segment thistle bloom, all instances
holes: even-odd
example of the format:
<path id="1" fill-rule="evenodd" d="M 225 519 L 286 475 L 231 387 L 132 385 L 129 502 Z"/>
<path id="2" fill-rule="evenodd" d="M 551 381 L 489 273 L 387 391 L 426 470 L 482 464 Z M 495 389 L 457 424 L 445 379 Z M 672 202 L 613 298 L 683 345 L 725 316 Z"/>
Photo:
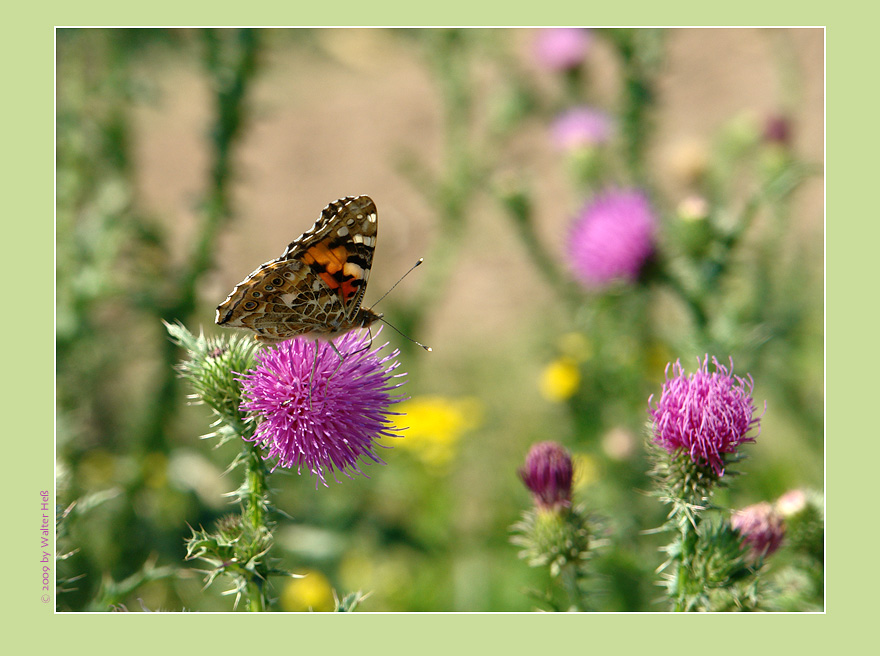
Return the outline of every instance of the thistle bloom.
<path id="1" fill-rule="evenodd" d="M 535 55 L 539 64 L 548 69 L 556 71 L 570 70 L 578 67 L 583 61 L 592 41 L 591 33 L 586 28 L 566 27 L 564 28 L 548 28 L 540 30 L 535 46 Z"/>
<path id="2" fill-rule="evenodd" d="M 611 136 L 612 124 L 608 115 L 599 110 L 583 106 L 570 109 L 558 116 L 552 126 L 552 135 L 555 145 L 562 150 L 574 150 L 580 148 L 587 148 L 607 142 Z"/>
<path id="3" fill-rule="evenodd" d="M 572 458 L 568 451 L 557 443 L 550 441 L 534 444 L 526 457 L 525 465 L 519 470 L 519 475 L 532 494 L 536 506 L 543 510 L 557 510 L 571 505 L 571 494 L 573 474 Z"/>
<path id="4" fill-rule="evenodd" d="M 678 360 L 672 366 L 673 378 L 669 377 L 669 364 L 660 399 L 652 409 L 650 405 L 653 395 L 649 400 L 649 412 L 653 419 L 654 441 L 671 453 L 681 450 L 689 454 L 692 461 L 698 464 L 711 466 L 719 477 L 724 473 L 724 455 L 735 453 L 741 444 L 755 440 L 747 433 L 760 423 L 760 417 L 755 417 L 755 408 L 752 396 L 753 382 L 750 376 L 746 379 L 732 375 L 733 361 L 729 371 L 713 357 L 714 372 L 708 372 L 708 355 L 695 373 L 686 376 Z"/>
<path id="5" fill-rule="evenodd" d="M 575 276 L 589 289 L 603 288 L 616 280 L 635 281 L 644 264 L 653 253 L 657 220 L 644 193 L 637 189 L 612 189 L 598 195 L 589 202 L 574 223 L 569 236 L 568 247 L 568 259 Z"/>
<path id="6" fill-rule="evenodd" d="M 744 508 L 734 513 L 731 519 L 731 525 L 740 532 L 743 542 L 743 546 L 749 548 L 749 556 L 754 560 L 768 556 L 777 550 L 781 544 L 784 536 L 785 530 L 782 517 L 773 507 L 770 503 L 764 502 Z"/>
<path id="7" fill-rule="evenodd" d="M 259 423 L 251 440 L 269 451 L 264 457 L 277 459 L 273 467 L 296 468 L 299 473 L 304 467 L 326 486 L 325 473 L 341 472 L 350 478 L 352 473 L 362 474 L 357 461 L 362 455 L 367 461 L 384 464 L 374 451 L 380 438 L 393 435 L 389 407 L 403 399 L 391 393 L 403 383 L 392 380 L 403 374 L 391 374 L 400 364 L 393 359 L 399 354 L 397 350 L 381 358 L 376 355 L 385 345 L 369 351 L 370 340 L 363 334 L 349 332 L 334 341 L 343 358 L 329 344 L 299 337 L 262 351 L 257 356 L 257 366 L 242 376 L 242 409 L 258 417 Z"/>

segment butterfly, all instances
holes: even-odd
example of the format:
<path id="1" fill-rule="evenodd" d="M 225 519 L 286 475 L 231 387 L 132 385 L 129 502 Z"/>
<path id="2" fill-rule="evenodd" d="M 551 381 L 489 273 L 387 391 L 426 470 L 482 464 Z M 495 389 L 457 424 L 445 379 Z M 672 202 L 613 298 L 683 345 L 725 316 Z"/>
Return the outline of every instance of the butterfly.
<path id="1" fill-rule="evenodd" d="M 263 264 L 241 281 L 217 308 L 215 321 L 218 325 L 252 330 L 258 342 L 273 344 L 305 334 L 328 341 L 353 329 L 368 327 L 383 316 L 361 305 L 370 273 L 377 235 L 377 207 L 370 197 L 363 195 L 342 198 L 328 204 L 312 228 L 289 244 L 280 257 Z"/>

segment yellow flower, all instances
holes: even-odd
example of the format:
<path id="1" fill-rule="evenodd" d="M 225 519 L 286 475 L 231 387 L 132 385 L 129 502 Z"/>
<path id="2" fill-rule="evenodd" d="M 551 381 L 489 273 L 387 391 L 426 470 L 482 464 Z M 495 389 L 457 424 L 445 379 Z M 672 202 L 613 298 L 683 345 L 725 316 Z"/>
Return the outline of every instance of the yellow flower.
<path id="1" fill-rule="evenodd" d="M 328 580 L 321 572 L 308 570 L 302 578 L 295 578 L 290 580 L 283 589 L 279 600 L 283 610 L 290 612 L 305 612 L 310 610 L 319 612 L 332 611 L 335 607 L 332 588 Z"/>
<path id="2" fill-rule="evenodd" d="M 457 444 L 463 433 L 479 425 L 482 409 L 480 401 L 475 398 L 454 399 L 438 396 L 423 396 L 412 399 L 401 404 L 400 409 L 405 414 L 396 418 L 395 422 L 399 428 L 403 429 L 403 440 L 393 441 L 394 445 L 411 451 L 428 466 L 442 468 L 450 462 L 455 454 Z"/>
<path id="3" fill-rule="evenodd" d="M 580 383 L 580 373 L 577 365 L 572 357 L 560 357 L 546 366 L 542 372 L 539 384 L 541 394 L 547 400 L 559 402 L 569 399 L 577 390 Z"/>

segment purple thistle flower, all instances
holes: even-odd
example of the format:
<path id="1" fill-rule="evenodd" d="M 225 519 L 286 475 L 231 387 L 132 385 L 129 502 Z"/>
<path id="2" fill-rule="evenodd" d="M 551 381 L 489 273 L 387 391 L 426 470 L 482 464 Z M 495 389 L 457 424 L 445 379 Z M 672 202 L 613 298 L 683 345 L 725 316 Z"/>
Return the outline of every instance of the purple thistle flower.
<path id="1" fill-rule="evenodd" d="M 649 399 L 649 413 L 653 418 L 654 441 L 671 453 L 680 450 L 687 452 L 694 463 L 701 465 L 710 465 L 719 477 L 724 473 L 724 454 L 735 453 L 740 444 L 755 441 L 748 433 L 755 425 L 760 429 L 760 417 L 755 417 L 755 408 L 752 396 L 753 382 L 750 376 L 746 379 L 732 375 L 733 361 L 729 371 L 713 357 L 714 372 L 708 372 L 708 354 L 696 372 L 686 376 L 678 360 L 673 365 L 673 377 L 669 379 L 669 364 L 660 399 L 652 409 L 650 405 L 653 395 Z"/>
<path id="2" fill-rule="evenodd" d="M 552 130 L 553 141 L 560 150 L 571 150 L 599 145 L 608 141 L 612 130 L 611 120 L 608 115 L 601 111 L 590 107 L 583 106 L 570 109 L 558 116 L 553 123 Z"/>
<path id="3" fill-rule="evenodd" d="M 535 45 L 535 56 L 539 64 L 548 69 L 556 71 L 562 71 L 574 69 L 581 65 L 587 53 L 592 42 L 592 35 L 588 29 L 576 27 L 566 27 L 562 28 L 546 28 L 540 30 Z"/>
<path id="4" fill-rule="evenodd" d="M 540 510 L 557 510 L 571 505 L 571 493 L 573 473 L 572 459 L 568 451 L 556 442 L 548 441 L 533 445 L 526 458 L 525 464 L 519 471 L 520 477 L 532 493 L 535 504 Z"/>
<path id="5" fill-rule="evenodd" d="M 654 252 L 655 237 L 657 221 L 645 194 L 639 189 L 610 189 L 596 196 L 587 204 L 573 224 L 568 240 L 568 259 L 575 276 L 588 288 L 593 289 L 605 287 L 616 280 L 635 281 L 644 264 Z"/>
<path id="6" fill-rule="evenodd" d="M 373 451 L 381 437 L 390 436 L 389 406 L 404 399 L 390 393 L 404 383 L 392 381 L 403 374 L 391 375 L 400 364 L 392 359 L 400 353 L 396 350 L 381 359 L 376 355 L 385 345 L 369 351 L 370 341 L 365 334 L 349 332 L 334 341 L 342 359 L 327 342 L 316 342 L 307 337 L 298 337 L 262 351 L 257 355 L 257 366 L 241 376 L 243 401 L 240 408 L 258 417 L 259 423 L 250 441 L 260 444 L 268 453 L 265 458 L 278 458 L 273 467 L 296 468 L 299 473 L 304 467 L 326 486 L 325 471 L 340 471 L 351 479 L 351 472 L 364 475 L 357 462 L 361 456 L 374 463 L 385 464 Z"/>
<path id="7" fill-rule="evenodd" d="M 776 511 L 770 503 L 762 502 L 735 512 L 731 518 L 731 526 L 738 531 L 742 537 L 743 547 L 749 547 L 749 557 L 753 560 L 768 556 L 776 551 L 780 546 L 784 537 L 785 529 L 782 516 Z"/>

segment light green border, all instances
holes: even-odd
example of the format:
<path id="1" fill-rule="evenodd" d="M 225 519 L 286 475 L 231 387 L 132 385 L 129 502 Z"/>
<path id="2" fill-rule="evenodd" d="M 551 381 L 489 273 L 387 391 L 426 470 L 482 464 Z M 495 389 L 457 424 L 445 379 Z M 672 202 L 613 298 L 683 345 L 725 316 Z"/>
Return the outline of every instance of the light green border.
<path id="1" fill-rule="evenodd" d="M 304 3 L 252 1 L 224 7 L 218 3 L 153 1 L 149 3 L 81 2 L 19 3 L 6 10 L 6 35 L 0 41 L 4 74 L 4 211 L 2 272 L 6 287 L 4 404 L 8 421 L 5 442 L 12 450 L 5 463 L 7 507 L 14 523 L 6 535 L 6 624 L 20 630 L 6 643 L 76 653 L 155 653 L 156 649 L 204 646 L 233 650 L 298 652 L 355 649 L 369 653 L 472 653 L 489 648 L 497 652 L 534 653 L 575 650 L 591 653 L 645 648 L 645 653 L 773 653 L 779 648 L 802 654 L 858 643 L 861 633 L 873 644 L 876 602 L 869 598 L 875 579 L 874 513 L 859 506 L 876 497 L 876 420 L 864 411 L 877 404 L 874 377 L 876 354 L 876 273 L 877 225 L 876 102 L 860 89 L 875 90 L 876 28 L 864 9 L 853 10 L 856 27 L 798 3 L 736 2 L 710 9 L 702 2 L 628 3 L 543 2 L 517 6 L 512 3 L 443 2 L 414 9 L 412 3 L 395 2 L 391 8 L 363 2 Z M 827 25 L 828 69 L 828 322 L 832 334 L 828 342 L 828 615 L 675 617 L 669 616 L 460 615 L 240 616 L 56 616 L 39 601 L 38 564 L 39 490 L 52 486 L 54 345 L 52 320 L 53 176 L 53 25 L 293 24 L 410 25 L 664 24 L 669 25 Z M 834 14 L 844 13 L 847 3 L 835 3 Z"/>

